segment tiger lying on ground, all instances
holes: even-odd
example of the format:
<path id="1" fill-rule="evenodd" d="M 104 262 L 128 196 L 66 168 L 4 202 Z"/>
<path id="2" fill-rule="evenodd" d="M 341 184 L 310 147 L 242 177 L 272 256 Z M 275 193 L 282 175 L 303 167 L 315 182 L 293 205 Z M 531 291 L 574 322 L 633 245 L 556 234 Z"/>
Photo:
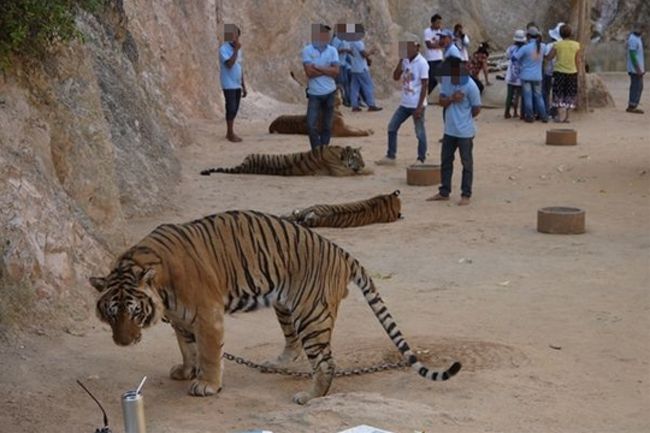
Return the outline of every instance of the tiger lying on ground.
<path id="1" fill-rule="evenodd" d="M 457 361 L 445 371 L 432 371 L 419 362 L 389 313 L 366 270 L 359 262 L 338 246 L 310 230 L 277 217 L 253 211 L 229 211 L 186 223 L 161 225 L 119 257 L 113 268 L 105 278 L 91 278 L 90 283 L 100 292 L 96 306 L 97 317 L 111 326 L 114 342 L 122 347 L 140 342 L 142 329 L 152 326 L 162 319 L 168 320 L 175 331 L 183 361 L 171 369 L 170 377 L 177 380 L 193 380 L 189 388 L 189 395 L 206 396 L 218 393 L 222 387 L 222 357 L 225 313 L 254 310 L 262 306 L 273 306 L 286 340 L 284 350 L 272 365 L 282 367 L 306 354 L 314 372 L 309 391 L 297 393 L 293 399 L 298 405 L 326 394 L 330 387 L 335 369 L 330 343 L 339 305 L 348 293 L 347 285 L 353 281 L 361 290 L 368 304 L 403 357 L 420 376 L 430 380 L 448 380 L 462 368 Z"/>
<path id="2" fill-rule="evenodd" d="M 273 121 L 269 127 L 269 133 L 292 134 L 299 134 L 308 135 L 308 131 L 306 115 L 284 115 L 280 116 Z M 345 124 L 340 107 L 342 103 L 340 93 L 338 90 L 335 95 L 335 103 L 332 127 L 332 137 L 350 137 L 369 136 L 375 132 L 371 129 L 365 130 L 351 127 Z M 322 118 L 318 121 L 318 129 L 321 130 Z"/>
<path id="3" fill-rule="evenodd" d="M 376 196 L 371 199 L 349 203 L 330 205 L 316 205 L 300 210 L 295 210 L 289 215 L 284 218 L 306 227 L 353 227 L 378 223 L 394 222 L 401 217 L 401 202 L 399 198 L 400 191 L 397 190 L 390 194 Z"/>
<path id="4" fill-rule="evenodd" d="M 209 175 L 213 173 L 273 175 L 290 176 L 325 175 L 336 176 L 349 176 L 373 173 L 365 168 L 365 164 L 359 148 L 353 148 L 349 146 L 344 147 L 328 145 L 319 147 L 311 151 L 288 154 L 251 154 L 246 157 L 241 165 L 231 168 L 212 168 L 201 171 L 201 175 Z"/>

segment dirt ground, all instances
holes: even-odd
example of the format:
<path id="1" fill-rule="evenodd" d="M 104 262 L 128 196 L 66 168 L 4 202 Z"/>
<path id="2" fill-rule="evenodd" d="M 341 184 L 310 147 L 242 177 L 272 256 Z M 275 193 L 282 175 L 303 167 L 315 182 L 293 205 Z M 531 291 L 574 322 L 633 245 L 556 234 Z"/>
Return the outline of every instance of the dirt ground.
<path id="1" fill-rule="evenodd" d="M 470 206 L 425 202 L 434 188 L 406 186 L 405 167 L 416 159 L 413 124 L 405 123 L 399 135 L 399 167 L 379 167 L 373 176 L 350 178 L 291 178 L 233 175 L 198 176 L 203 167 L 236 165 L 249 152 L 289 152 L 307 150 L 307 137 L 267 134 L 268 123 L 278 114 L 300 113 L 304 107 L 284 105 L 254 94 L 245 100 L 238 124 L 244 143 L 226 143 L 222 123 L 197 122 L 193 128 L 197 144 L 180 150 L 185 174 L 176 196 L 169 199 L 170 210 L 153 218 L 134 221 L 125 230 L 135 241 L 161 222 L 180 222 L 229 209 L 251 209 L 279 213 L 315 203 L 352 201 L 401 189 L 404 219 L 395 223 L 348 229 L 318 229 L 351 253 L 369 269 L 403 333 L 434 367 L 447 367 L 451 360 L 461 360 L 464 369 L 451 381 L 431 384 L 407 369 L 335 380 L 329 396 L 300 407 L 290 402 L 293 394 L 309 385 L 305 380 L 265 374 L 226 362 L 223 391 L 218 397 L 199 399 L 186 396 L 186 383 L 169 380 L 168 370 L 181 359 L 171 328 L 164 324 L 145 332 L 142 343 L 125 349 L 113 345 L 108 328 L 96 320 L 82 321 L 66 332 L 46 331 L 0 347 L 0 432 L 91 432 L 101 423 L 98 409 L 74 382 L 80 378 L 106 406 L 114 433 L 123 431 L 119 396 L 146 375 L 145 400 L 148 431 L 160 433 L 235 432 L 258 428 L 280 433 L 336 432 L 362 423 L 397 432 L 650 432 L 650 197 L 650 115 L 625 114 L 627 79 L 623 74 L 605 76 L 618 107 L 575 116 L 571 126 L 580 131 L 577 147 L 544 146 L 546 125 L 504 120 L 502 110 L 485 110 L 480 116 L 475 148 L 474 195 Z M 396 352 L 358 290 L 351 286 L 349 298 L 343 303 L 334 338 L 334 354 L 340 368 L 367 365 L 395 357 Z M 271 310 L 227 318 L 225 350 L 259 361 L 275 356 L 281 348 L 282 336 Z M 361 145 L 368 165 L 385 154 L 385 127 L 398 99 L 381 101 L 385 109 L 379 113 L 344 113 L 350 125 L 375 129 L 376 135 L 359 139 L 334 139 L 335 144 Z M 575 206 L 587 210 L 587 234 L 571 236 L 536 233 L 536 210 L 548 206 Z M 435 106 L 426 112 L 431 161 L 437 161 L 441 131 L 441 110 Z M 452 198 L 458 199 L 460 172 L 457 159 Z M 643 104 L 650 111 L 650 92 L 645 92 Z"/>

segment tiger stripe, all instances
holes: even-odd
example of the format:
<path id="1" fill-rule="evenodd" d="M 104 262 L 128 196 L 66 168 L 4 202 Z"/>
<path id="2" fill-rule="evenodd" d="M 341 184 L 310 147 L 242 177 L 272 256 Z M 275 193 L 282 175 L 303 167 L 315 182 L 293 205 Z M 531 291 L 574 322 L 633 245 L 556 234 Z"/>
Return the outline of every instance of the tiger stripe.
<path id="1" fill-rule="evenodd" d="M 295 211 L 283 218 L 307 227 L 335 227 L 339 228 L 360 226 L 378 223 L 394 222 L 401 217 L 401 200 L 399 199 L 400 191 L 397 190 L 390 194 L 376 196 L 370 199 L 355 202 L 340 204 L 315 205 Z"/>
<path id="2" fill-rule="evenodd" d="M 311 151 L 287 154 L 251 154 L 245 157 L 243 163 L 233 168 L 212 168 L 201 171 L 201 175 L 209 175 L 213 173 L 240 174 L 250 174 L 292 176 L 326 175 L 335 176 L 348 176 L 370 174 L 369 170 L 365 169 L 365 164 L 359 148 L 332 146 L 319 146 Z"/>
<path id="3" fill-rule="evenodd" d="M 229 211 L 182 224 L 166 224 L 160 226 L 120 257 L 108 277 L 92 279 L 91 283 L 101 291 L 97 304 L 98 317 L 112 326 L 114 340 L 119 344 L 131 344 L 140 340 L 140 329 L 153 325 L 162 318 L 170 322 L 175 332 L 184 363 L 173 367 L 169 375 L 175 379 L 195 379 L 189 391 L 193 395 L 212 395 L 221 389 L 221 365 L 223 338 L 223 314 L 245 312 L 269 306 L 274 308 L 287 342 L 279 361 L 297 359 L 303 350 L 312 366 L 313 380 L 309 391 L 296 394 L 293 400 L 301 404 L 312 398 L 325 395 L 330 388 L 335 369 L 330 343 L 340 301 L 347 296 L 349 283 L 354 282 L 361 290 L 368 304 L 387 334 L 404 358 L 419 375 L 431 380 L 447 380 L 462 368 L 458 362 L 445 371 L 430 370 L 419 361 L 406 341 L 375 287 L 374 283 L 360 263 L 340 247 L 309 229 L 277 217 L 253 211 Z"/>

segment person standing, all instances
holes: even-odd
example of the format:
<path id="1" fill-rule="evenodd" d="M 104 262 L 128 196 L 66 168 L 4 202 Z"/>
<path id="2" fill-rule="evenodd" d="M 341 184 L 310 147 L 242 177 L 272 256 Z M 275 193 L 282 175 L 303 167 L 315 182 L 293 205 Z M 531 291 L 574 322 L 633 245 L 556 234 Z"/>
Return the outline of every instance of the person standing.
<path id="1" fill-rule="evenodd" d="M 470 43 L 470 39 L 466 33 L 465 35 L 462 24 L 458 23 L 454 27 L 454 43 L 459 50 L 461 54 L 462 60 L 466 62 L 469 61 L 469 53 L 468 51 Z"/>
<path id="2" fill-rule="evenodd" d="M 427 199 L 427 201 L 448 201 L 451 190 L 454 155 L 457 149 L 459 150 L 462 166 L 461 198 L 457 205 L 469 205 L 472 194 L 473 174 L 473 141 L 476 131 L 473 119 L 480 113 L 481 105 L 480 92 L 474 81 L 461 73 L 463 66 L 461 60 L 453 57 L 446 60 L 450 70 L 450 77 L 443 77 L 440 94 L 439 104 L 446 109 L 443 140 L 441 152 L 441 184 L 437 194 Z"/>
<path id="3" fill-rule="evenodd" d="M 543 122 L 548 122 L 548 117 L 541 92 L 542 68 L 544 53 L 540 38 L 539 30 L 535 27 L 530 27 L 527 31 L 527 37 L 528 43 L 519 48 L 513 55 L 513 60 L 519 61 L 521 69 L 520 76 L 522 83 L 523 109 L 524 121 L 532 123 L 535 117 L 535 111 Z"/>
<path id="4" fill-rule="evenodd" d="M 412 115 L 418 144 L 416 163 L 425 163 L 427 148 L 425 124 L 424 119 L 428 86 L 429 66 L 426 60 L 419 52 L 420 45 L 417 37 L 412 36 L 409 40 L 400 42 L 400 58 L 393 72 L 393 79 L 402 83 L 402 95 L 400 105 L 392 116 L 388 126 L 388 148 L 386 156 L 382 160 L 376 161 L 376 165 L 395 165 L 397 150 L 397 134 L 400 126 Z"/>
<path id="5" fill-rule="evenodd" d="M 562 40 L 560 33 L 560 29 L 566 23 L 559 22 L 554 29 L 550 29 L 548 33 L 551 39 L 545 46 L 545 55 L 543 63 L 543 69 L 542 92 L 545 106 L 549 114 L 556 118 L 557 115 L 557 110 L 552 104 L 551 94 L 553 83 L 553 76 L 556 59 L 550 56 L 550 55 L 555 43 Z"/>
<path id="6" fill-rule="evenodd" d="M 514 112 L 514 118 L 518 117 L 518 112 L 519 102 L 521 98 L 521 90 L 520 67 L 519 62 L 512 60 L 513 54 L 522 46 L 526 43 L 526 36 L 524 30 L 516 30 L 513 39 L 514 44 L 509 47 L 506 51 L 506 58 L 509 58 L 506 74 L 507 92 L 504 117 L 507 119 L 511 118 L 510 108 L 512 107 Z"/>
<path id="7" fill-rule="evenodd" d="M 329 145 L 333 120 L 336 86 L 335 79 L 339 73 L 339 58 L 337 50 L 329 44 L 331 28 L 324 24 L 312 24 L 312 43 L 303 48 L 302 55 L 303 68 L 308 79 L 307 97 L 308 95 L 307 121 L 310 145 L 313 150 L 321 146 Z M 322 116 L 322 122 L 320 131 L 318 123 Z"/>
<path id="8" fill-rule="evenodd" d="M 569 39 L 572 34 L 572 30 L 569 25 L 565 24 L 560 27 L 560 34 L 561 40 L 555 43 L 548 56 L 549 59 L 555 59 L 555 63 L 553 71 L 553 106 L 556 111 L 555 121 L 569 123 L 569 112 L 576 107 L 577 94 L 578 88 L 578 71 L 580 55 L 580 45 L 577 41 Z"/>
<path id="9" fill-rule="evenodd" d="M 340 63 L 340 71 L 336 81 L 337 85 L 341 88 L 342 98 L 342 102 L 344 106 L 349 107 L 351 106 L 350 99 L 350 62 L 349 58 L 351 53 L 349 42 L 344 38 L 342 37 L 346 32 L 346 24 L 336 24 L 336 32 L 334 35 L 330 44 L 338 51 Z"/>
<path id="10" fill-rule="evenodd" d="M 641 36 L 641 25 L 637 24 L 629 36 L 627 42 L 627 69 L 630 79 L 629 100 L 626 112 L 639 114 L 643 114 L 643 110 L 638 108 L 643 90 L 643 82 L 645 71 L 643 44 Z"/>
<path id="11" fill-rule="evenodd" d="M 360 104 L 360 93 L 363 93 L 363 98 L 368 105 L 368 111 L 372 112 L 377 111 L 382 111 L 381 107 L 376 106 L 374 96 L 374 84 L 369 71 L 370 57 L 373 51 L 366 51 L 365 45 L 363 39 L 364 32 L 363 26 L 356 26 L 360 29 L 361 39 L 350 42 L 351 58 L 351 99 L 352 111 L 356 112 L 361 111 Z"/>
<path id="12" fill-rule="evenodd" d="M 220 67 L 220 81 L 224 96 L 226 113 L 227 133 L 226 138 L 232 142 L 242 142 L 241 138 L 234 133 L 234 121 L 238 112 L 241 98 L 247 96 L 247 92 L 241 63 L 243 58 L 240 40 L 241 31 L 235 24 L 225 24 L 224 29 L 224 42 L 221 46 L 219 51 Z"/>
<path id="13" fill-rule="evenodd" d="M 424 30 L 424 40 L 426 47 L 424 56 L 429 65 L 429 72 L 427 92 L 430 94 L 438 84 L 437 78 L 440 66 L 443 60 L 443 47 L 440 46 L 440 34 L 442 31 L 442 17 L 438 14 L 436 14 L 431 17 L 430 24 L 431 25 Z"/>

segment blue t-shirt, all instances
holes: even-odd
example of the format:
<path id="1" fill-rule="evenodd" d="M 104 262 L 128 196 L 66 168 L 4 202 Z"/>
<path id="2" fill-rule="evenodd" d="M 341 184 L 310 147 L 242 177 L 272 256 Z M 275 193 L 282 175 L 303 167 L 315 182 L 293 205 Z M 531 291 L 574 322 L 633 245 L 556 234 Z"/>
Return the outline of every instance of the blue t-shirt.
<path id="1" fill-rule="evenodd" d="M 350 49 L 349 41 L 342 40 L 335 36 L 334 36 L 330 44 L 337 49 L 337 52 L 342 49 Z M 348 53 L 342 54 L 339 51 L 339 56 L 341 67 L 346 68 L 350 68 L 350 56 Z"/>
<path id="2" fill-rule="evenodd" d="M 312 44 L 308 44 L 302 51 L 302 60 L 304 65 L 309 64 L 313 64 L 318 67 L 327 67 L 339 65 L 339 60 L 338 51 L 332 46 L 328 44 L 321 50 L 317 48 Z M 313 78 L 309 78 L 308 83 L 308 93 L 311 95 L 325 95 L 333 92 L 337 89 L 334 78 L 324 75 Z"/>
<path id="3" fill-rule="evenodd" d="M 227 67 L 225 62 L 231 58 L 235 51 L 233 45 L 229 42 L 225 42 L 220 48 L 220 80 L 222 89 L 238 89 L 242 88 L 242 68 L 241 64 L 243 53 L 241 49 L 238 51 L 238 55 L 236 60 L 232 67 Z"/>
<path id="4" fill-rule="evenodd" d="M 541 43 L 539 53 L 537 50 L 537 45 L 536 41 L 532 40 L 531 41 L 517 50 L 513 55 L 514 59 L 520 63 L 520 79 L 523 81 L 542 81 L 542 67 L 545 49 L 544 44 Z"/>
<path id="5" fill-rule="evenodd" d="M 442 80 L 440 92 L 441 96 L 451 97 L 455 91 L 460 91 L 464 93 L 464 99 L 460 102 L 455 102 L 446 107 L 444 117 L 444 134 L 461 138 L 470 138 L 474 137 L 476 131 L 472 114 L 472 107 L 481 107 L 480 91 L 474 81 L 465 77 L 460 76 L 460 84 L 453 84 L 450 76 L 445 76 Z"/>
<path id="6" fill-rule="evenodd" d="M 365 45 L 363 41 L 359 40 L 360 41 L 350 41 L 350 48 L 352 52 L 350 60 L 351 73 L 361 73 L 368 70 L 368 65 L 366 60 L 361 54 L 362 51 L 365 51 Z"/>
<path id="7" fill-rule="evenodd" d="M 640 37 L 632 33 L 631 33 L 628 39 L 627 44 L 627 71 L 630 73 L 637 73 L 637 72 L 634 66 L 630 55 L 630 51 L 636 52 L 637 63 L 643 73 L 645 71 L 644 58 L 643 43 Z"/>
<path id="8" fill-rule="evenodd" d="M 451 57 L 455 57 L 461 60 L 463 60 L 463 56 L 462 56 L 461 52 L 456 45 L 457 44 L 451 43 L 444 52 L 444 57 L 445 61 L 446 59 Z"/>

